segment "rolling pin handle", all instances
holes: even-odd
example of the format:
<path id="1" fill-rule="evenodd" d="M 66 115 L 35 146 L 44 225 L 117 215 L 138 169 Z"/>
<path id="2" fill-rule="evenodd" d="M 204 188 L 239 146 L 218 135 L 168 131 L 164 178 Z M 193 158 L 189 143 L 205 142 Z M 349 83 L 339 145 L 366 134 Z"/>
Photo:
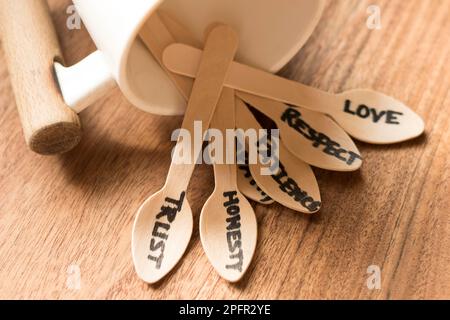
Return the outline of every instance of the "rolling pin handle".
<path id="1" fill-rule="evenodd" d="M 73 110 L 66 105 L 60 91 L 53 63 L 63 60 L 61 51 L 52 21 L 48 4 L 45 0 L 0 0 L 0 34 L 13 88 L 26 142 L 30 149 L 40 154 L 47 155 L 64 153 L 75 147 L 81 139 L 82 133 L 79 117 Z"/>

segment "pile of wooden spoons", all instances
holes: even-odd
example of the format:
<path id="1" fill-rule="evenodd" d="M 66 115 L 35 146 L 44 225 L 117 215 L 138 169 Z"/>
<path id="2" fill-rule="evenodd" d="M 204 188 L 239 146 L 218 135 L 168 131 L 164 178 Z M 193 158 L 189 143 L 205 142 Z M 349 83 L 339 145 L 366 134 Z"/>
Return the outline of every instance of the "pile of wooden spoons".
<path id="1" fill-rule="evenodd" d="M 262 129 L 261 125 L 250 110 L 254 108 L 273 120 L 279 129 L 279 170 L 271 175 L 261 175 L 262 164 L 214 164 L 215 190 L 204 206 L 200 218 L 200 236 L 206 255 L 221 277 L 231 282 L 239 281 L 245 273 L 252 260 L 257 240 L 257 223 L 253 209 L 244 196 L 263 204 L 277 203 L 301 213 L 312 214 L 319 211 L 322 205 L 317 181 L 310 166 L 337 171 L 356 171 L 362 164 L 362 157 L 350 136 L 362 141 L 377 144 L 397 143 L 418 137 L 425 130 L 422 119 L 401 102 L 380 93 L 368 90 L 356 90 L 333 95 L 233 61 L 238 47 L 238 35 L 227 25 L 215 25 L 208 30 L 204 47 L 194 41 L 186 29 L 161 11 L 151 17 L 141 33 L 141 39 L 189 103 L 182 127 L 193 134 L 195 121 L 201 121 L 204 129 L 213 128 L 223 132 L 228 129 Z M 133 259 L 137 273 L 146 282 L 155 283 L 169 273 L 183 256 L 191 237 L 193 226 L 193 216 L 185 194 L 200 151 L 192 148 L 190 164 L 178 164 L 173 161 L 164 188 L 149 198 L 139 210 L 133 227 L 132 244 Z"/>

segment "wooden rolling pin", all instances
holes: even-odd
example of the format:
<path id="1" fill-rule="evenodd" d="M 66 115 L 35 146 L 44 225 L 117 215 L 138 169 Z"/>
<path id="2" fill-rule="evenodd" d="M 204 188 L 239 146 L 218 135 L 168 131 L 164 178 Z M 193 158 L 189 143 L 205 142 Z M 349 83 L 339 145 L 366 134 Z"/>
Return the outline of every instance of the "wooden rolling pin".
<path id="1" fill-rule="evenodd" d="M 26 141 L 30 149 L 40 154 L 47 155 L 63 153 L 68 151 L 78 144 L 82 134 L 80 122 L 77 114 L 64 103 L 54 72 L 54 61 L 63 62 L 62 54 L 49 12 L 49 8 L 46 0 L 0 0 L 0 37 L 2 42 L 19 113 Z"/>

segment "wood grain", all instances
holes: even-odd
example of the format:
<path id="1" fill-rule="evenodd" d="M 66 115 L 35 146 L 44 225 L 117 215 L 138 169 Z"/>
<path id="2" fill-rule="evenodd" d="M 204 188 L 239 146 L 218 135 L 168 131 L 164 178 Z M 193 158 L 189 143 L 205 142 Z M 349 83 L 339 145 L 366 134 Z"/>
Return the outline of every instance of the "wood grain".
<path id="1" fill-rule="evenodd" d="M 0 55 L 0 189 L 0 298 L 112 299 L 223 298 L 281 298 L 285 299 L 342 298 L 379 299 L 450 298 L 450 233 L 449 172 L 450 38 L 450 0 L 435 1 L 415 0 L 376 0 L 381 9 L 383 29 L 370 31 L 366 26 L 368 0 L 330 0 L 319 26 L 306 46 L 282 72 L 283 76 L 335 93 L 360 86 L 379 90 L 404 101 L 425 119 L 427 135 L 415 141 L 387 147 L 357 144 L 366 159 L 362 171 L 353 174 L 316 171 L 321 189 L 324 206 L 319 216 L 302 216 L 276 205 L 266 207 L 255 205 L 259 226 L 259 242 L 254 261 L 242 282 L 236 285 L 228 284 L 215 273 L 202 250 L 197 227 L 184 261 L 158 286 L 148 286 L 139 280 L 133 269 L 130 246 L 132 221 L 139 206 L 145 198 L 162 187 L 170 161 L 170 133 L 180 125 L 182 119 L 152 116 L 133 108 L 117 90 L 91 108 L 81 114 L 85 135 L 80 145 L 68 154 L 56 157 L 41 157 L 26 149 L 2 51 Z M 85 30 L 71 32 L 65 28 L 67 0 L 50 2 L 67 63 L 74 63 L 95 49 Z M 197 226 L 200 210 L 213 188 L 212 169 L 201 165 L 196 171 L 188 194 Z M 378 264 L 382 272 L 382 290 L 367 290 L 367 267 Z M 69 265 L 79 265 L 81 273 L 81 290 L 72 290 L 66 285 Z"/>

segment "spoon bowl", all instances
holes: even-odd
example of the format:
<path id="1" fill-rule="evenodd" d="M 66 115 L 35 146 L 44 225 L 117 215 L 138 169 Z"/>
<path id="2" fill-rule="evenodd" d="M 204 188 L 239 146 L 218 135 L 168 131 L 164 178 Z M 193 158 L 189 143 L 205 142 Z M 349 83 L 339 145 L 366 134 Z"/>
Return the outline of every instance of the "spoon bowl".
<path id="1" fill-rule="evenodd" d="M 318 212 L 321 207 L 321 198 L 318 184 L 314 174 L 310 166 L 293 155 L 279 142 L 279 170 L 271 175 L 262 175 L 263 169 L 268 169 L 259 161 L 256 163 L 249 163 L 250 170 L 253 177 L 262 190 L 274 200 L 282 205 L 295 211 L 308 214 L 312 214 Z M 245 130 L 252 129 L 261 129 L 261 127 L 243 101 L 239 98 L 236 99 L 237 121 L 237 127 Z M 271 149 L 274 150 L 274 144 Z"/>
<path id="2" fill-rule="evenodd" d="M 247 270 L 252 260 L 255 250 L 257 242 L 257 221 L 252 207 L 245 197 L 241 193 L 236 190 L 225 192 L 217 189 L 204 205 L 200 218 L 200 232 L 202 245 L 209 260 L 220 276 L 230 282 L 236 282 L 240 280 Z"/>
<path id="3" fill-rule="evenodd" d="M 331 116 L 353 137 L 361 141 L 373 144 L 387 144 L 403 142 L 417 137 L 423 134 L 425 127 L 423 119 L 403 103 L 393 98 L 382 93 L 371 90 L 359 89 L 348 91 L 335 96 L 337 101 L 333 110 L 330 109 Z"/>
<path id="4" fill-rule="evenodd" d="M 260 171 L 264 168 L 259 164 L 254 164 L 250 165 L 250 170 L 255 180 L 262 190 L 269 195 L 277 202 L 288 208 L 301 213 L 312 214 L 318 212 L 322 206 L 319 188 L 315 175 L 308 165 L 294 156 L 280 144 L 280 164 L 282 167 L 276 174 L 270 175 L 262 175 Z"/>
<path id="5" fill-rule="evenodd" d="M 192 211 L 188 202 L 185 198 L 185 192 L 173 198 L 167 196 L 168 192 L 164 189 L 148 198 L 138 211 L 136 219 L 134 223 L 132 238 L 132 254 L 135 267 L 137 273 L 141 279 L 148 283 L 155 283 L 168 274 L 175 266 L 182 257 L 188 245 L 192 235 L 193 225 Z"/>

